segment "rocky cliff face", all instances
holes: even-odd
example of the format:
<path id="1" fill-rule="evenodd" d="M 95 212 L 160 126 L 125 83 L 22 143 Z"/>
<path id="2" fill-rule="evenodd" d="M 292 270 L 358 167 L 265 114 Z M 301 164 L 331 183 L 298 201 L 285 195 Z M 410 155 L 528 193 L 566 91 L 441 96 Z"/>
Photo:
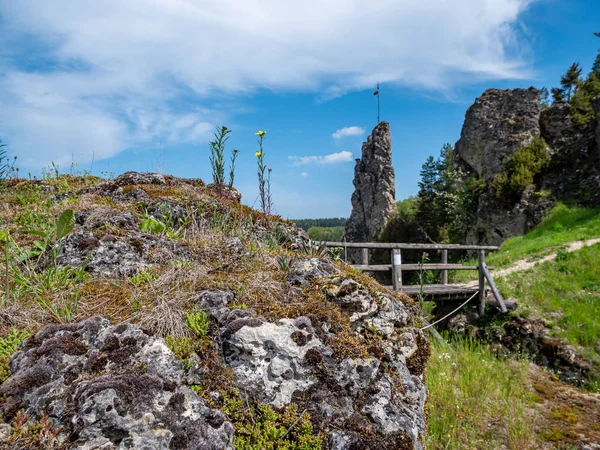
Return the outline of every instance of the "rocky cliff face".
<path id="1" fill-rule="evenodd" d="M 388 122 L 381 122 L 374 129 L 362 147 L 362 157 L 356 161 L 354 180 L 355 191 L 352 196 L 352 213 L 347 223 L 345 237 L 348 242 L 373 242 L 396 209 L 395 200 L 395 189 L 394 170 L 392 164 L 392 146 L 390 134 L 390 126 Z M 354 261 L 357 257 L 349 253 L 349 260 Z"/>
<path id="2" fill-rule="evenodd" d="M 460 138 L 455 146 L 455 157 L 456 163 L 476 173 L 479 177 L 489 181 L 498 173 L 504 169 L 503 161 L 508 156 L 515 152 L 520 146 L 529 144 L 535 136 L 539 136 L 540 93 L 536 88 L 507 90 L 490 89 L 484 92 L 467 111 Z"/>
<path id="3" fill-rule="evenodd" d="M 565 198 L 590 206 L 600 206 L 600 122 L 596 120 L 585 126 L 577 126 L 570 120 L 570 104 L 557 104 L 543 111 L 540 116 L 541 135 L 549 146 L 552 152 L 552 160 L 548 169 L 542 174 L 541 187 L 552 192 L 555 198 L 560 199 Z M 593 106 L 596 113 L 600 117 L 600 96 L 593 101 Z"/>
<path id="4" fill-rule="evenodd" d="M 486 181 L 487 188 L 480 196 L 474 222 L 467 233 L 466 244 L 500 245 L 507 237 L 523 234 L 537 224 L 557 199 L 569 199 L 592 205 L 600 204 L 600 186 L 598 120 L 585 127 L 576 127 L 569 118 L 569 104 L 556 104 L 541 112 L 540 105 L 540 93 L 536 88 L 507 90 L 490 89 L 483 93 L 467 111 L 460 139 L 456 144 L 454 158 L 455 166 Z M 519 201 L 508 206 L 498 200 L 491 185 L 495 176 L 505 170 L 504 161 L 520 147 L 528 145 L 539 135 L 545 140 L 552 157 L 550 165 L 523 192 Z M 597 113 L 600 108 L 600 98 L 594 103 Z"/>
<path id="5" fill-rule="evenodd" d="M 368 277 L 354 274 L 342 263 L 309 254 L 306 234 L 281 218 L 267 217 L 240 204 L 234 196 L 219 197 L 220 193 L 201 182 L 153 174 L 129 173 L 113 181 L 65 176 L 41 181 L 14 180 L 0 194 L 3 219 L 20 249 L 32 247 L 31 238 L 21 232 L 24 220 L 36 227 L 38 219 L 46 223 L 66 208 L 74 209 L 76 221 L 73 231 L 31 262 L 11 253 L 11 267 L 18 276 L 10 282 L 11 301 L 0 313 L 0 336 L 9 335 L 13 326 L 29 336 L 10 360 L 0 358 L 0 448 L 211 449 L 252 448 L 275 444 L 292 448 L 319 449 L 423 449 L 426 391 L 423 378 L 429 351 L 428 340 L 418 326 L 420 311 L 410 298 L 387 290 Z"/>

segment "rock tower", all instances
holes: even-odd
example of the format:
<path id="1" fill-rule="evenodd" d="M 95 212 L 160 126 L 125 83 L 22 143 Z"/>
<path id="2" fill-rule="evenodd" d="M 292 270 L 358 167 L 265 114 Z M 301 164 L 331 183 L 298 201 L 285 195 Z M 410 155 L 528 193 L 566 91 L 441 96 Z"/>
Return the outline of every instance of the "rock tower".
<path id="1" fill-rule="evenodd" d="M 367 141 L 362 146 L 362 157 L 356 160 L 355 173 L 353 182 L 355 190 L 352 196 L 352 212 L 345 229 L 345 237 L 348 242 L 371 242 L 376 238 L 396 209 L 394 171 L 392 164 L 392 146 L 390 134 L 390 126 L 388 122 L 380 122 L 373 130 Z M 348 252 L 348 257 L 350 261 L 354 262 L 360 252 Z"/>

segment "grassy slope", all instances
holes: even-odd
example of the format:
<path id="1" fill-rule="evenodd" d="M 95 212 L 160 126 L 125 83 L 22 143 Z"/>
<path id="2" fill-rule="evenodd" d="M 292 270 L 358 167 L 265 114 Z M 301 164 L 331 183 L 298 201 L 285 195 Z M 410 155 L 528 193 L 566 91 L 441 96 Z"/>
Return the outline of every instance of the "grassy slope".
<path id="1" fill-rule="evenodd" d="M 533 261 L 551 253 L 557 252 L 565 248 L 567 243 L 600 237 L 600 208 L 588 209 L 575 206 L 570 207 L 560 203 L 555 206 L 541 223 L 527 234 L 510 238 L 506 240 L 498 251 L 486 255 L 486 264 L 491 267 L 498 268 L 506 267 L 521 259 Z M 450 271 L 449 276 L 451 282 L 462 283 L 477 279 L 477 271 Z M 466 265 L 477 265 L 477 259 L 471 259 L 465 262 Z"/>
<path id="2" fill-rule="evenodd" d="M 529 416 L 528 407 L 532 400 L 531 392 L 527 388 L 527 362 L 521 361 L 509 362 L 495 358 L 488 348 L 472 340 L 461 340 L 451 346 L 434 342 L 433 350 L 428 367 L 427 384 L 429 395 L 428 409 L 429 417 L 426 449 L 496 449 L 506 445 L 512 449 L 535 448 L 534 425 Z"/>
<path id="3" fill-rule="evenodd" d="M 427 383 L 430 395 L 428 444 L 431 449 L 498 448 L 502 445 L 508 448 L 579 448 L 573 429 L 583 426 L 584 418 L 579 407 L 568 404 L 553 404 L 546 400 L 547 389 L 540 389 L 540 381 L 531 379 L 527 361 L 512 361 L 494 358 L 486 348 L 469 341 L 459 341 L 452 347 L 436 344 L 429 364 Z M 521 314 L 536 313 L 547 319 L 552 327 L 551 333 L 579 346 L 583 354 L 592 361 L 600 362 L 600 324 L 597 319 L 600 315 L 600 243 L 569 254 L 561 254 L 556 260 L 544 263 L 524 272 L 516 272 L 497 282 L 503 295 L 518 298 Z M 568 242 L 600 236 L 600 209 L 587 209 L 558 205 L 542 223 L 528 234 L 507 240 L 499 251 L 489 256 L 489 264 L 498 267 L 506 266 L 520 258 L 532 259 L 556 251 Z M 560 384 L 547 373 L 542 384 L 552 391 Z M 573 389 L 573 395 L 584 395 L 570 386 L 559 389 Z M 594 390 L 600 390 L 597 384 Z"/>
<path id="4" fill-rule="evenodd" d="M 600 237 L 600 208 L 588 209 L 574 206 L 570 207 L 559 203 L 537 227 L 525 235 L 507 239 L 498 251 L 489 255 L 486 259 L 487 264 L 497 267 L 501 267 L 509 265 L 514 261 L 521 258 L 533 258 L 546 255 L 560 249 L 562 245 L 574 241 Z"/>

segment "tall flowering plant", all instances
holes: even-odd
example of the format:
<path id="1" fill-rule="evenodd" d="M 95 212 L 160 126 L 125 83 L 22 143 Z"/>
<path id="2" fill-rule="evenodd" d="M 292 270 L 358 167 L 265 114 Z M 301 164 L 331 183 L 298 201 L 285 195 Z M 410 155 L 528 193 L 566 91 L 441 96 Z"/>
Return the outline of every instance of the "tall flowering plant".
<path id="1" fill-rule="evenodd" d="M 268 168 L 267 167 L 264 161 L 264 152 L 263 143 L 266 131 L 260 130 L 255 133 L 258 137 L 259 150 L 255 154 L 257 158 L 259 191 L 259 194 L 261 209 L 264 214 L 270 214 L 272 207 L 272 201 L 270 187 L 270 178 L 272 169 Z M 265 176 L 265 171 L 267 172 L 266 177 Z"/>

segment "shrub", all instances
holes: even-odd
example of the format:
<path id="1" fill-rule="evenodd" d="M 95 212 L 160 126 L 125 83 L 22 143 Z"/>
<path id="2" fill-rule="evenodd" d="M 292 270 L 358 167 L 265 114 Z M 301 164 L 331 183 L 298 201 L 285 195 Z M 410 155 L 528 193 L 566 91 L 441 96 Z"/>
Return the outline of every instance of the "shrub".
<path id="1" fill-rule="evenodd" d="M 548 166 L 551 158 L 544 140 L 540 137 L 536 137 L 529 145 L 520 148 L 514 153 L 504 160 L 505 171 L 496 175 L 493 181 L 493 188 L 495 189 L 497 198 L 508 204 L 511 204 L 517 201 L 525 188 L 534 183 L 534 178 L 544 168 Z"/>

